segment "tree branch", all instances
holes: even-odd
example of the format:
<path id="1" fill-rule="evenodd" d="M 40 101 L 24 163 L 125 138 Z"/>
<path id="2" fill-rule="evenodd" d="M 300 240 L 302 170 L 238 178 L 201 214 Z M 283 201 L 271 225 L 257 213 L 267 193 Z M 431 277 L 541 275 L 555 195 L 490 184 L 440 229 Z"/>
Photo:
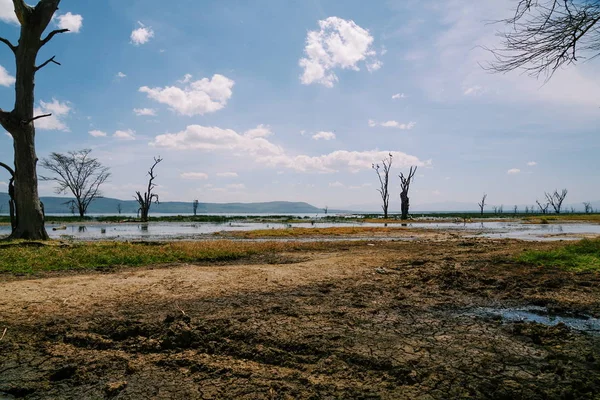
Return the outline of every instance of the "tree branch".
<path id="1" fill-rule="evenodd" d="M 15 174 L 13 169 L 7 165 L 1 162 L 0 163 L 0 167 L 1 167 L 5 168 L 10 174 L 12 179 L 13 177 L 14 179 L 14 174 Z"/>
<path id="2" fill-rule="evenodd" d="M 26 4 L 24 0 L 13 0 L 14 10 L 17 17 L 19 21 L 22 26 L 27 22 L 29 16 L 33 12 L 33 8 L 30 6 Z"/>
<path id="3" fill-rule="evenodd" d="M 0 37 L 0 42 L 2 42 L 6 44 L 12 51 L 13 53 L 17 53 L 16 52 L 17 47 L 10 42 L 9 40 L 2 37 Z"/>
<path id="4" fill-rule="evenodd" d="M 55 60 L 55 56 L 52 56 L 52 57 L 43 63 L 39 66 L 35 67 L 35 70 L 36 72 L 51 62 L 60 66 L 62 64 L 56 61 Z"/>
<path id="5" fill-rule="evenodd" d="M 45 114 L 36 116 L 28 120 L 24 120 L 22 121 L 23 125 L 26 125 L 38 119 L 46 117 L 50 117 L 52 115 L 50 112 L 49 114 Z"/>
<path id="6" fill-rule="evenodd" d="M 59 30 L 54 30 L 47 35 L 40 43 L 40 48 L 42 47 L 50 41 L 56 34 L 68 32 L 70 30 L 68 29 L 57 29 Z"/>

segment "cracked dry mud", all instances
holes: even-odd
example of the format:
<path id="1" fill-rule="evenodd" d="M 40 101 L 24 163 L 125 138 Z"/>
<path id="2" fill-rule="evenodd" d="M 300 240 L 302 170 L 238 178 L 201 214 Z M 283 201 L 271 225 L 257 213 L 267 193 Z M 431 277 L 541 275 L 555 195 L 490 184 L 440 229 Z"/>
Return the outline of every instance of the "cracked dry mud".
<path id="1" fill-rule="evenodd" d="M 109 273 L 63 274 L 33 279 L 0 276 L 0 334 L 7 327 L 6 335 L 0 342 L 0 392 L 19 398 L 88 399 L 192 398 L 205 399 L 436 399 L 459 398 L 520 399 L 595 399 L 600 394 L 600 337 L 573 331 L 563 325 L 551 327 L 526 322 L 512 323 L 461 314 L 460 310 L 481 306 L 536 304 L 563 313 L 600 314 L 600 275 L 592 273 L 574 273 L 528 266 L 511 260 L 522 249 L 559 247 L 559 243 L 531 243 L 509 240 L 458 239 L 438 241 L 424 239 L 413 242 L 379 242 L 372 244 L 334 245 L 327 251 L 300 251 L 277 255 L 283 262 L 262 263 L 259 257 L 229 264 L 207 265 L 173 265 L 161 268 L 120 269 Z"/>

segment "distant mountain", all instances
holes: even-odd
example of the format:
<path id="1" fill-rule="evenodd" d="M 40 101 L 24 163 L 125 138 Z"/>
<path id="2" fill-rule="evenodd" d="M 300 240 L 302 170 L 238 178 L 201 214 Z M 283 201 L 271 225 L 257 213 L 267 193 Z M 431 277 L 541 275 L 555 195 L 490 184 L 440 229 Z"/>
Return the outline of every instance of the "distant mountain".
<path id="1" fill-rule="evenodd" d="M 199 203 L 197 213 L 268 213 L 275 214 L 310 213 L 322 213 L 321 209 L 304 202 L 272 201 L 274 202 L 246 203 Z M 111 198 L 100 198 L 91 203 L 88 209 L 88 214 L 118 214 L 117 205 L 121 204 L 121 213 L 126 214 L 136 214 L 139 207 L 135 200 L 122 200 Z M 192 202 L 162 202 L 158 204 L 153 204 L 151 208 L 151 214 L 156 213 L 189 214 L 193 213 Z M 46 214 L 68 213 L 72 212 L 66 203 L 72 198 L 56 197 L 41 197 Z M 0 214 L 8 213 L 8 193 L 0 193 Z"/>

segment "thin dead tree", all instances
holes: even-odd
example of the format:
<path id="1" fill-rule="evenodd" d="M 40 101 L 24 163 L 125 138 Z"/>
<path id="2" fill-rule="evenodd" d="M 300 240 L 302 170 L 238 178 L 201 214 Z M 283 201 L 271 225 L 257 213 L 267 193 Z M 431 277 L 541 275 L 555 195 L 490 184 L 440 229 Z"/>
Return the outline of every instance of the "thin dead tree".
<path id="1" fill-rule="evenodd" d="M 592 209 L 591 204 L 590 202 L 583 202 L 585 213 L 587 214 L 591 213 Z"/>
<path id="2" fill-rule="evenodd" d="M 121 203 L 117 203 L 117 211 L 119 215 L 122 213 L 122 207 Z"/>
<path id="3" fill-rule="evenodd" d="M 104 166 L 95 158 L 89 157 L 92 149 L 84 149 L 77 151 L 71 151 L 66 154 L 53 152 L 48 158 L 44 158 L 40 164 L 41 167 L 53 173 L 53 176 L 40 176 L 41 181 L 55 181 L 58 185 L 55 190 L 57 194 L 69 192 L 75 197 L 74 202 L 80 217 L 84 217 L 90 204 L 95 200 L 102 197 L 100 187 L 110 176 L 109 168 Z"/>
<path id="4" fill-rule="evenodd" d="M 44 226 L 44 216 L 43 207 L 39 198 L 36 166 L 38 160 L 35 149 L 35 130 L 34 121 L 40 118 L 47 117 L 52 114 L 34 115 L 34 86 L 35 76 L 39 70 L 50 64 L 60 65 L 53 56 L 40 64 L 36 65 L 36 60 L 39 50 L 49 42 L 55 35 L 69 31 L 66 29 L 58 29 L 52 31 L 42 38 L 43 33 L 49 24 L 61 0 L 40 0 L 35 7 L 27 5 L 24 0 L 12 0 L 14 10 L 21 28 L 17 46 L 9 40 L 0 36 L 0 42 L 4 43 L 14 54 L 16 63 L 15 99 L 13 111 L 6 111 L 0 108 L 0 124 L 13 138 L 15 172 L 14 177 L 14 197 L 16 220 L 17 225 L 11 234 L 10 238 L 33 239 L 49 239 Z"/>
<path id="5" fill-rule="evenodd" d="M 543 204 L 536 200 L 536 202 L 541 213 L 543 214 L 547 214 L 550 204 L 548 203 Z"/>
<path id="6" fill-rule="evenodd" d="M 519 0 L 514 15 L 510 18 L 497 22 L 504 23 L 507 27 L 507 31 L 498 34 L 502 40 L 501 48 L 489 49 L 496 59 L 485 67 L 490 71 L 503 73 L 521 68 L 530 75 L 537 77 L 544 75 L 547 79 L 551 78 L 554 72 L 562 66 L 573 64 L 580 60 L 591 59 L 600 55 L 600 2 L 596 0 Z"/>
<path id="7" fill-rule="evenodd" d="M 387 219 L 388 215 L 389 197 L 389 193 L 388 189 L 389 185 L 389 176 L 390 170 L 392 165 L 393 157 L 391 153 L 389 153 L 389 157 L 383 160 L 382 161 L 382 167 L 378 164 L 372 164 L 372 168 L 376 171 L 380 184 L 380 188 L 376 190 L 380 193 L 382 200 L 382 209 L 384 214 L 384 218 Z"/>
<path id="8" fill-rule="evenodd" d="M 158 195 L 152 192 L 156 185 L 153 181 L 156 177 L 154 170 L 155 168 L 163 159 L 159 157 L 154 157 L 154 163 L 148 172 L 149 178 L 147 190 L 143 195 L 139 192 L 141 191 L 136 191 L 136 195 L 134 197 L 140 206 L 139 211 L 141 218 L 142 222 L 147 222 L 148 218 L 149 210 L 153 202 L 157 204 L 159 203 L 159 199 Z"/>
<path id="9" fill-rule="evenodd" d="M 15 174 L 13 169 L 4 163 L 0 162 L 0 166 L 7 170 L 10 175 L 8 186 L 9 202 L 9 211 L 11 226 L 11 233 L 15 230 L 17 225 L 17 221 L 16 208 L 14 196 L 14 178 Z"/>
<path id="10" fill-rule="evenodd" d="M 196 198 L 193 202 L 193 215 L 195 216 L 197 215 L 197 211 L 199 203 L 199 202 Z"/>
<path id="11" fill-rule="evenodd" d="M 409 172 L 408 176 L 405 177 L 402 171 L 399 176 L 401 183 L 401 191 L 400 195 L 401 203 L 401 220 L 405 220 L 408 218 L 409 208 L 410 204 L 408 194 L 410 189 L 410 185 L 414 178 L 417 168 L 417 166 L 411 166 Z"/>
<path id="12" fill-rule="evenodd" d="M 478 204 L 478 205 L 480 209 L 480 213 L 483 217 L 484 212 L 485 202 L 486 202 L 487 194 L 484 193 L 482 197 L 481 203 L 480 201 Z"/>
<path id="13" fill-rule="evenodd" d="M 545 193 L 545 196 L 547 201 L 549 205 L 551 205 L 554 210 L 556 214 L 560 214 L 561 210 L 562 204 L 568 192 L 568 190 L 567 189 L 563 189 L 560 193 L 555 189 L 556 190 L 552 193 Z"/>

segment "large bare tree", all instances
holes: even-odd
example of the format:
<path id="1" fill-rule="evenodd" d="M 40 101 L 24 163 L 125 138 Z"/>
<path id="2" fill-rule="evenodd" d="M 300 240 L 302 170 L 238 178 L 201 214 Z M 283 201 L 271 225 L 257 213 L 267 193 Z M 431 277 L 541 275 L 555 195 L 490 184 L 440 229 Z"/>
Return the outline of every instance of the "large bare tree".
<path id="1" fill-rule="evenodd" d="M 496 60 L 489 65 L 489 69 L 496 72 L 506 72 L 521 68 L 531 75 L 538 77 L 542 75 L 549 79 L 558 68 L 588 58 L 593 58 L 600 55 L 600 1 L 596 0 L 518 0 L 515 13 L 511 18 L 501 21 L 506 24 L 508 30 L 499 34 L 502 39 L 502 47 L 492 50 Z"/>
<path id="2" fill-rule="evenodd" d="M 12 112 L 0 109 L 0 123 L 3 127 L 13 138 L 15 172 L 14 177 L 14 197 L 17 219 L 17 224 L 11 235 L 12 238 L 34 239 L 47 239 L 48 235 L 44 226 L 44 215 L 38 192 L 36 164 L 37 160 L 35 148 L 35 133 L 34 120 L 48 115 L 34 116 L 34 86 L 35 76 L 38 71 L 51 63 L 60 64 L 52 57 L 38 65 L 36 61 L 38 51 L 52 39 L 56 34 L 69 31 L 66 29 L 53 30 L 42 39 L 42 36 L 58 7 L 60 0 L 42 0 L 34 7 L 27 5 L 24 0 L 13 0 L 14 10 L 20 24 L 20 35 L 17 46 L 5 38 L 0 37 L 0 41 L 7 45 L 14 55 L 16 62 L 15 102 Z"/>
<path id="3" fill-rule="evenodd" d="M 479 205 L 481 215 L 483 216 L 484 212 L 485 204 L 487 196 L 488 195 L 484 193 L 482 197 L 482 198 L 481 202 L 478 203 L 478 207 Z"/>
<path id="4" fill-rule="evenodd" d="M 142 222 L 147 222 L 148 220 L 149 210 L 153 202 L 158 203 L 159 199 L 158 195 L 152 192 L 156 185 L 153 181 L 156 177 L 154 171 L 155 167 L 163 160 L 159 157 L 154 157 L 154 163 L 148 172 L 149 178 L 147 190 L 143 195 L 139 192 L 141 191 L 136 191 L 136 195 L 134 197 L 137 201 L 140 207 L 140 213 Z"/>
<path id="5" fill-rule="evenodd" d="M 556 214 L 560 214 L 561 210 L 562 204 L 568 192 L 568 190 L 567 189 L 563 189 L 560 193 L 556 190 L 552 193 L 545 193 L 545 196 L 548 204 L 551 205 L 554 210 Z"/>
<path id="6" fill-rule="evenodd" d="M 384 218 L 388 218 L 389 196 L 389 173 L 392 165 L 393 157 L 391 153 L 389 153 L 389 157 L 382 160 L 382 167 L 378 164 L 372 164 L 372 168 L 376 171 L 380 184 L 380 188 L 376 190 L 380 193 L 382 200 L 382 209 L 384 213 Z"/>
<path id="7" fill-rule="evenodd" d="M 401 203 L 401 219 L 405 221 L 408 217 L 409 208 L 410 204 L 409 203 L 409 199 L 408 195 L 411 183 L 414 179 L 414 174 L 416 173 L 417 167 L 410 166 L 409 175 L 405 177 L 402 171 L 399 176 L 401 183 L 401 191 L 400 195 Z"/>
<path id="8" fill-rule="evenodd" d="M 52 172 L 54 176 L 39 176 L 42 181 L 53 181 L 57 183 L 56 191 L 59 195 L 68 191 L 72 193 L 75 198 L 74 202 L 80 217 L 84 217 L 91 202 L 98 198 L 102 197 L 100 187 L 110 176 L 109 168 L 104 166 L 95 158 L 89 157 L 92 149 L 85 149 L 77 151 L 72 151 L 65 154 L 53 152 L 49 158 L 44 158 L 39 166 Z"/>

